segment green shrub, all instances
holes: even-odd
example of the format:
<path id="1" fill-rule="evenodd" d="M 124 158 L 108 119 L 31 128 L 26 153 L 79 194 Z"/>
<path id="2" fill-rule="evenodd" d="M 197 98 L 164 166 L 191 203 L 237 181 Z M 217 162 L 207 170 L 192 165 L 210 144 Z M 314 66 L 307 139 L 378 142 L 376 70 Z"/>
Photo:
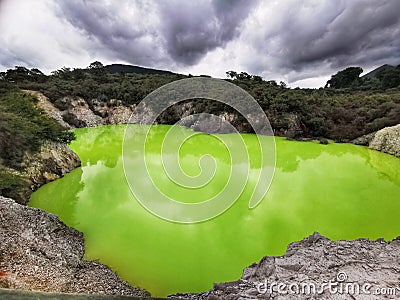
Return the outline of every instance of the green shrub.
<path id="1" fill-rule="evenodd" d="M 73 133 L 68 132 L 54 120 L 48 117 L 46 113 L 34 106 L 36 99 L 19 92 L 11 92 L 0 96 L 0 158 L 3 165 L 14 168 L 19 169 L 25 152 L 29 151 L 34 152 L 38 151 L 43 142 L 47 140 L 58 141 L 68 143 L 75 138 Z"/>

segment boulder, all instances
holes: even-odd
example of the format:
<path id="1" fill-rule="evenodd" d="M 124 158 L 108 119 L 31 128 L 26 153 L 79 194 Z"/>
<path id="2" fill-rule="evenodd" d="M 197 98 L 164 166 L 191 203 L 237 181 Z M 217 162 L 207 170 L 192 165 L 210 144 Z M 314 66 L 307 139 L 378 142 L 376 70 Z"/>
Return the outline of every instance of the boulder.
<path id="1" fill-rule="evenodd" d="M 369 144 L 369 148 L 380 151 L 400 157 L 400 123 L 399 125 L 384 128 L 376 132 L 373 138 Z"/>

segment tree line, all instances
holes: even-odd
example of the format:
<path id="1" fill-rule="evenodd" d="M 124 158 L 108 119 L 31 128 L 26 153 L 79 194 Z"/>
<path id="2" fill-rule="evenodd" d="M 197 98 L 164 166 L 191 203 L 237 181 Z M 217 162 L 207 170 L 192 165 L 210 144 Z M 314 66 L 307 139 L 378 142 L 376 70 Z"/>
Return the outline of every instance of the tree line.
<path id="1" fill-rule="evenodd" d="M 255 98 L 266 113 L 276 134 L 296 139 L 307 138 L 326 138 L 341 142 L 346 142 L 360 136 L 380 129 L 384 127 L 400 123 L 400 90 L 398 84 L 400 67 L 383 68 L 372 78 L 361 78 L 362 69 L 358 67 L 350 67 L 333 75 L 324 88 L 312 89 L 288 88 L 284 82 L 277 83 L 273 80 L 265 80 L 261 76 L 249 74 L 245 72 L 228 71 L 226 80 L 241 87 L 248 92 Z M 120 100 L 126 105 L 137 104 L 151 92 L 168 83 L 193 76 L 170 73 L 162 74 L 130 73 L 122 72 L 108 72 L 101 62 L 93 62 L 85 69 L 63 67 L 47 76 L 37 69 L 30 69 L 19 67 L 5 71 L 1 75 L 1 80 L 13 84 L 19 88 L 37 90 L 43 93 L 61 110 L 65 110 L 69 104 L 62 100 L 64 96 L 83 97 L 89 104 L 95 99 L 111 106 L 114 98 Z M 207 99 L 192 101 L 196 112 L 218 113 L 231 110 L 218 103 L 211 103 Z M 179 118 L 172 109 L 165 112 L 158 120 L 162 123 L 173 123 Z M 245 122 L 244 118 L 237 118 L 240 122 Z"/>

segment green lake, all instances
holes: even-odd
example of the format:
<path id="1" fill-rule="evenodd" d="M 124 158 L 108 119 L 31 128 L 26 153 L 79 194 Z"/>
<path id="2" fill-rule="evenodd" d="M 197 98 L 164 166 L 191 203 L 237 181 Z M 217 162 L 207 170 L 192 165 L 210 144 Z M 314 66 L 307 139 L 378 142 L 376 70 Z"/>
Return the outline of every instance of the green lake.
<path id="1" fill-rule="evenodd" d="M 230 208 L 220 215 L 207 221 L 193 224 L 184 224 L 167 221 L 152 214 L 137 201 L 127 183 L 123 169 L 122 148 L 126 125 L 112 125 L 74 130 L 78 138 L 69 145 L 82 159 L 82 166 L 63 177 L 42 187 L 32 195 L 29 205 L 40 208 L 57 215 L 68 225 L 84 233 L 87 259 L 99 261 L 115 270 L 119 276 L 133 285 L 141 287 L 158 297 L 179 292 L 199 292 L 212 288 L 214 282 L 237 280 L 246 266 L 258 261 L 265 255 L 282 255 L 289 243 L 300 240 L 316 231 L 332 239 L 383 238 L 390 240 L 400 235 L 400 159 L 359 146 L 344 144 L 321 145 L 317 143 L 289 141 L 283 138 L 276 137 L 276 169 L 270 189 L 258 206 L 249 210 L 249 199 L 254 179 L 250 174 L 249 180 L 239 198 Z M 129 141 L 133 150 L 127 155 L 146 156 L 148 169 L 155 183 L 162 192 L 180 202 L 196 203 L 216 195 L 224 187 L 231 167 L 230 152 L 235 151 L 234 139 L 240 136 L 245 143 L 248 151 L 250 172 L 266 167 L 261 163 L 256 136 L 249 134 L 240 135 L 234 134 L 224 135 L 224 141 L 232 140 L 233 148 L 229 151 L 219 139 L 220 135 L 212 135 L 199 133 L 184 141 L 177 153 L 183 171 L 193 177 L 208 169 L 199 163 L 200 158 L 209 155 L 213 157 L 216 169 L 211 180 L 198 188 L 192 189 L 176 184 L 164 171 L 161 156 L 163 140 L 171 126 L 159 125 L 151 128 L 145 151 L 139 147 L 135 148 L 135 138 Z M 131 125 L 137 138 L 146 133 L 147 126 L 143 125 Z M 137 173 L 134 178 L 140 183 L 145 175 Z"/>

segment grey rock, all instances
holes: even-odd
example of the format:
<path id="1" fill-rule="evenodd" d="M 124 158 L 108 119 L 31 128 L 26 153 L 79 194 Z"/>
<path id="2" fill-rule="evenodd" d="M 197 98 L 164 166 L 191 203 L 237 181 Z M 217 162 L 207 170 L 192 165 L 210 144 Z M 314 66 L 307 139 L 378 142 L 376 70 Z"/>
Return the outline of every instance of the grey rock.
<path id="1" fill-rule="evenodd" d="M 55 119 L 59 124 L 68 129 L 72 128 L 71 125 L 64 121 L 62 115 L 64 114 L 52 104 L 46 96 L 41 93 L 37 91 L 27 90 L 22 90 L 26 93 L 31 96 L 35 97 L 37 100 L 36 106 L 45 111 L 50 117 Z"/>
<path id="2" fill-rule="evenodd" d="M 136 105 L 128 106 L 123 105 L 122 101 L 116 99 L 112 99 L 107 102 L 101 101 L 97 99 L 93 99 L 89 101 L 79 97 L 64 97 L 58 100 L 58 101 L 64 109 L 61 110 L 54 106 L 49 99 L 40 92 L 29 90 L 23 90 L 28 94 L 38 99 L 37 106 L 45 111 L 48 115 L 56 120 L 60 124 L 67 129 L 85 127 L 91 127 L 109 124 L 127 124 Z"/>
<path id="3" fill-rule="evenodd" d="M 377 132 L 373 132 L 359 137 L 350 142 L 356 145 L 368 146 L 374 137 L 376 133 Z"/>
<path id="4" fill-rule="evenodd" d="M 10 199 L 0 196 L 0 288 L 6 288 L 36 291 L 71 293 L 102 294 L 111 295 L 126 295 L 144 297 L 149 296 L 148 292 L 131 286 L 120 279 L 115 273 L 105 266 L 97 262 L 88 261 L 83 258 L 84 252 L 84 243 L 83 234 L 74 229 L 68 227 L 59 220 L 57 216 L 45 212 L 41 210 L 21 205 Z"/>
<path id="5" fill-rule="evenodd" d="M 66 145 L 62 143 L 52 142 L 46 142 L 41 147 L 40 151 L 32 156 L 27 155 L 24 161 L 26 168 L 26 173 L 31 180 L 35 188 L 39 187 L 44 184 L 59 178 L 63 176 L 82 164 L 78 156 Z"/>
<path id="6" fill-rule="evenodd" d="M 127 106 L 119 105 L 108 109 L 106 123 L 109 124 L 125 124 L 129 123 L 129 120 L 135 107 L 136 106 Z"/>
<path id="7" fill-rule="evenodd" d="M 65 144 L 56 142 L 45 142 L 37 153 L 34 154 L 30 153 L 25 153 L 22 164 L 23 170 L 19 171 L 10 169 L 10 172 L 17 174 L 26 179 L 30 186 L 30 190 L 22 193 L 20 198 L 15 200 L 22 204 L 26 204 L 32 192 L 45 184 L 61 177 L 73 170 L 81 165 L 81 162 L 78 156 Z"/>
<path id="8" fill-rule="evenodd" d="M 77 97 L 64 97 L 69 105 L 67 113 L 75 117 L 80 123 L 81 127 L 92 127 L 105 124 L 103 118 L 100 116 L 95 114 L 95 112 L 90 108 L 88 103 L 83 98 Z"/>
<path id="9" fill-rule="evenodd" d="M 200 114 L 188 116 L 178 123 L 178 124 L 186 127 L 196 131 L 212 134 L 219 133 L 233 133 L 237 132 L 236 128 L 232 126 L 230 122 L 225 119 L 225 117 L 229 117 L 229 115 L 223 116 L 217 116 L 209 114 Z"/>
<path id="10" fill-rule="evenodd" d="M 369 145 L 369 148 L 391 154 L 395 156 L 400 157 L 400 123 L 399 125 L 384 128 L 376 132 L 374 136 Z"/>

